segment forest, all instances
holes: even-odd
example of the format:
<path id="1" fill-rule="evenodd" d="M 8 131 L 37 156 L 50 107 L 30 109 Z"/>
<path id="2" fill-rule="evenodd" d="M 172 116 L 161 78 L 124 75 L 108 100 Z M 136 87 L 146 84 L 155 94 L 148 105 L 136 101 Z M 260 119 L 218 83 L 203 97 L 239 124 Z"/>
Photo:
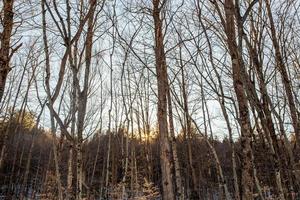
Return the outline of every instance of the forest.
<path id="1" fill-rule="evenodd" d="M 0 200 L 300 200 L 300 0 L 0 0 Z"/>

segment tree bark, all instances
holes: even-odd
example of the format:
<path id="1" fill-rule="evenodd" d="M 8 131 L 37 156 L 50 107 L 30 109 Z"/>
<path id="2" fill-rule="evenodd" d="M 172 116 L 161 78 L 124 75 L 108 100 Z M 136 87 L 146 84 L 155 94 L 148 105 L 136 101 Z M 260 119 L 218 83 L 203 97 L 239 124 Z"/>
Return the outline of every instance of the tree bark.
<path id="1" fill-rule="evenodd" d="M 172 152 L 168 135 L 167 109 L 167 92 L 169 88 L 168 83 L 168 77 L 167 72 L 166 59 L 163 40 L 164 40 L 163 32 L 162 28 L 163 22 L 161 18 L 162 7 L 165 2 L 161 2 L 160 0 L 153 0 L 153 17 L 154 21 L 155 41 L 155 51 L 156 73 L 157 77 L 158 97 L 157 117 L 158 121 L 160 142 L 160 162 L 162 174 L 163 198 L 165 200 L 173 200 L 175 199 L 173 183 L 172 170 L 173 161 L 172 158 Z"/>
<path id="2" fill-rule="evenodd" d="M 1 42 L 0 51 L 0 103 L 1 103 L 5 88 L 6 79 L 8 74 L 10 70 L 10 68 L 9 64 L 11 55 L 10 54 L 10 44 L 13 26 L 13 20 L 14 16 L 13 7 L 14 0 L 4 0 L 3 3 L 3 21 L 0 23 L 3 23 L 3 30 L 1 34 L 0 35 Z"/>
<path id="3" fill-rule="evenodd" d="M 235 13 L 235 8 L 233 0 L 225 0 L 224 4 L 226 21 L 225 27 L 225 31 L 227 38 L 227 43 L 232 63 L 232 68 L 233 84 L 237 99 L 239 108 L 239 120 L 241 128 L 241 138 L 242 156 L 241 167 L 242 172 L 241 183 L 242 187 L 241 194 L 241 198 L 244 200 L 253 200 L 253 169 L 252 146 L 252 141 L 251 126 L 249 114 L 248 103 L 244 88 L 245 87 L 244 82 L 242 78 L 242 66 L 243 68 L 242 52 L 240 52 L 236 42 L 236 38 L 235 19 L 234 21 Z"/>
<path id="4" fill-rule="evenodd" d="M 169 119 L 170 135 L 171 139 L 172 153 L 174 161 L 175 176 L 176 188 L 176 195 L 179 200 L 184 200 L 184 194 L 182 184 L 180 168 L 177 152 L 177 148 L 176 139 L 175 135 L 173 117 L 172 104 L 170 92 L 168 89 L 167 99 L 168 103 Z"/>

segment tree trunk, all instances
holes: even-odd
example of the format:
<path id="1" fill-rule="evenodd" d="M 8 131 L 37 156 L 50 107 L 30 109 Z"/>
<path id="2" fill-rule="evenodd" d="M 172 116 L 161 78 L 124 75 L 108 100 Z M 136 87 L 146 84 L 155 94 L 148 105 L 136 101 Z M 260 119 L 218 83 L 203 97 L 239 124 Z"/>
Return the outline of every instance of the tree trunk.
<path id="1" fill-rule="evenodd" d="M 186 134 L 187 149 L 189 165 L 192 178 L 192 184 L 193 182 L 192 189 L 193 189 L 192 193 L 194 194 L 193 196 L 199 197 L 197 183 L 198 183 L 197 180 L 194 166 L 193 165 L 192 149 L 191 144 L 192 135 L 191 122 L 189 112 L 188 103 L 188 99 L 186 91 L 186 86 L 184 72 L 182 60 L 181 55 L 182 55 L 181 51 L 181 47 L 180 49 L 180 62 L 181 66 L 182 84 L 182 94 L 183 98 L 184 110 L 186 124 L 186 128 L 185 130 Z"/>
<path id="2" fill-rule="evenodd" d="M 275 177 L 278 191 L 282 200 L 284 199 L 282 183 L 281 184 L 282 175 L 281 171 L 282 167 L 280 156 L 280 152 L 278 140 L 275 131 L 275 129 L 271 114 L 269 102 L 269 98 L 266 86 L 262 72 L 262 67 L 258 59 L 257 53 L 255 51 L 248 40 L 246 38 L 246 42 L 250 51 L 250 58 L 252 58 L 255 68 L 259 78 L 259 86 L 261 93 L 263 102 L 262 106 L 257 95 L 254 84 L 250 80 L 249 75 L 244 71 L 244 76 L 247 81 L 247 90 L 250 101 L 252 105 L 253 105 L 257 112 L 261 122 L 262 128 L 268 139 L 269 146 L 271 150 L 272 157 L 273 157 L 275 172 Z"/>
<path id="3" fill-rule="evenodd" d="M 171 140 L 172 151 L 174 162 L 175 173 L 176 191 L 176 195 L 179 200 L 184 200 L 184 194 L 182 184 L 180 168 L 179 162 L 177 154 L 177 148 L 176 139 L 175 135 L 173 117 L 172 104 L 170 92 L 168 89 L 168 95 L 167 93 L 168 100 L 167 98 L 168 103 L 169 119 L 170 134 Z"/>
<path id="4" fill-rule="evenodd" d="M 168 83 L 168 79 L 166 61 L 163 39 L 164 41 L 162 26 L 163 21 L 160 15 L 161 13 L 160 0 L 153 0 L 153 17 L 154 21 L 155 41 L 155 51 L 156 69 L 157 77 L 158 97 L 158 101 L 157 116 L 159 129 L 160 141 L 160 162 L 162 174 L 163 198 L 165 200 L 174 200 L 175 198 L 173 189 L 172 164 L 172 155 L 170 143 L 168 135 L 167 109 L 167 92 L 169 88 Z"/>
<path id="5" fill-rule="evenodd" d="M 244 82 L 242 78 L 242 67 L 243 63 L 242 56 L 242 52 L 240 52 L 236 42 L 235 25 L 235 19 L 234 21 L 235 13 L 235 8 L 233 0 L 225 0 L 224 4 L 226 20 L 225 28 L 225 32 L 227 37 L 227 43 L 231 57 L 232 64 L 233 82 L 234 90 L 236 94 L 237 99 L 239 108 L 239 120 L 241 128 L 241 138 L 242 156 L 241 167 L 242 172 L 241 183 L 242 185 L 241 196 L 243 200 L 253 200 L 253 170 L 252 147 L 252 143 L 251 126 L 249 114 L 247 98 L 245 94 L 244 86 Z"/>
<path id="6" fill-rule="evenodd" d="M 73 187 L 72 189 L 73 183 L 73 147 L 74 149 L 73 145 L 71 145 L 69 151 L 68 164 L 67 181 L 67 191 L 66 196 L 67 194 L 66 199 L 69 200 L 67 199 L 72 199 Z"/>
<path id="7" fill-rule="evenodd" d="M 14 0 L 4 0 L 3 3 L 3 17 L 2 21 L 3 29 L 2 33 L 0 34 L 1 36 L 0 57 L 0 103 L 1 103 L 5 88 L 6 79 L 8 74 L 10 70 L 9 61 L 10 63 L 10 44 L 13 26 L 13 20 L 14 16 L 13 7 Z"/>
<path id="8" fill-rule="evenodd" d="M 29 172 L 31 164 L 32 154 L 35 143 L 35 139 L 37 131 L 38 131 L 38 127 L 40 122 L 40 119 L 42 115 L 44 108 L 44 104 L 40 112 L 36 121 L 36 124 L 32 130 L 31 129 L 32 133 L 31 143 L 28 155 L 26 164 L 25 173 L 21 189 L 21 199 L 23 199 L 24 195 L 24 190 L 27 191 L 25 190 L 27 189 L 23 189 L 27 187 L 28 178 L 29 176 Z"/>
<path id="9" fill-rule="evenodd" d="M 292 120 L 292 125 L 293 125 L 296 138 L 296 144 L 299 149 L 300 147 L 300 121 L 297 113 L 298 113 L 295 102 L 294 98 L 293 93 L 292 85 L 288 75 L 287 69 L 283 60 L 280 48 L 277 37 L 271 9 L 270 0 L 265 0 L 266 4 L 267 12 L 269 19 L 270 22 L 271 36 L 272 41 L 275 52 L 275 59 L 277 68 L 281 74 L 282 82 L 284 86 L 289 107 Z"/>

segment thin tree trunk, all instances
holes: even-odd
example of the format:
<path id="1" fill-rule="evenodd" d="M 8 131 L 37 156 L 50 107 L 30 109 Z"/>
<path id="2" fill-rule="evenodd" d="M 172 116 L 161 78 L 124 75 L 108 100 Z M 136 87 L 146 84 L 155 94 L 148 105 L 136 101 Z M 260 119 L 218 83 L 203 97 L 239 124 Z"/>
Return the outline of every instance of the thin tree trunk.
<path id="1" fill-rule="evenodd" d="M 40 124 L 40 119 L 44 110 L 44 104 L 40 112 L 36 121 L 36 124 L 32 130 L 33 131 L 32 134 L 31 143 L 28 155 L 26 164 L 24 177 L 23 182 L 21 188 L 21 199 L 25 198 L 24 197 L 24 188 L 28 187 L 27 186 L 28 179 L 29 175 L 29 171 L 31 166 L 32 152 L 35 144 L 35 140 L 36 134 L 38 130 L 39 122 Z M 25 191 L 26 193 L 26 188 Z"/>
<path id="2" fill-rule="evenodd" d="M 230 123 L 228 114 L 226 110 L 224 97 L 224 93 L 223 96 L 222 95 L 221 100 L 219 100 L 224 118 L 226 122 L 227 128 L 229 134 L 229 138 L 231 149 L 232 153 L 231 151 L 232 169 L 233 173 L 234 191 L 235 191 L 234 194 L 235 200 L 239 200 L 240 198 L 239 189 L 237 172 L 236 155 L 235 150 L 234 143 L 232 135 L 232 129 Z"/>
<path id="3" fill-rule="evenodd" d="M 266 4 L 268 18 L 269 18 L 271 33 L 271 37 L 273 45 L 275 52 L 275 58 L 277 69 L 279 70 L 285 90 L 287 99 L 288 99 L 288 103 L 292 120 L 292 125 L 293 125 L 298 147 L 299 149 L 300 137 L 300 121 L 297 113 L 298 113 L 295 102 L 293 94 L 292 84 L 288 75 L 287 69 L 283 60 L 283 59 L 278 41 L 276 33 L 275 25 L 274 24 L 273 17 L 271 9 L 270 0 L 265 0 Z"/>
<path id="4" fill-rule="evenodd" d="M 193 191 L 191 192 L 195 194 L 193 196 L 199 197 L 197 183 L 198 183 L 197 180 L 194 166 L 193 165 L 192 149 L 191 145 L 192 133 L 191 125 L 191 121 L 189 117 L 188 99 L 186 91 L 186 86 L 183 65 L 181 55 L 182 55 L 181 51 L 181 47 L 180 50 L 180 61 L 181 69 L 182 87 L 182 91 L 184 110 L 186 124 L 186 128 L 185 130 L 187 138 L 186 139 L 187 145 L 187 149 L 189 165 L 191 173 L 193 186 Z"/>
<path id="5" fill-rule="evenodd" d="M 169 125 L 171 141 L 172 151 L 174 162 L 175 173 L 176 191 L 176 195 L 179 200 L 183 200 L 184 198 L 184 194 L 182 184 L 180 168 L 179 161 L 177 153 L 177 147 L 175 134 L 174 127 L 173 116 L 172 105 L 172 101 L 169 89 L 167 94 L 168 100 L 167 98 L 168 103 L 169 119 Z"/>
<path id="6" fill-rule="evenodd" d="M 51 126 L 51 130 L 53 150 L 53 156 L 55 168 L 56 181 L 57 185 L 58 193 L 58 200 L 63 200 L 63 193 L 62 188 L 61 177 L 59 169 L 59 163 L 57 147 L 56 134 L 55 122 L 54 121 L 53 100 L 51 96 L 50 85 L 50 61 L 48 43 L 47 39 L 46 26 L 46 15 L 45 4 L 46 4 L 45 0 L 42 0 L 41 4 L 42 10 L 42 16 L 43 32 L 43 36 L 44 48 L 46 60 L 46 75 L 45 82 L 47 90 L 47 96 L 50 113 Z"/>
<path id="7" fill-rule="evenodd" d="M 244 70 L 244 76 L 246 77 L 247 81 L 246 81 L 248 86 L 247 89 L 250 101 L 255 108 L 262 124 L 262 127 L 266 135 L 269 140 L 269 143 L 273 159 L 274 159 L 275 177 L 278 191 L 281 199 L 284 199 L 283 189 L 281 181 L 282 177 L 282 165 L 280 157 L 280 150 L 277 137 L 275 131 L 275 129 L 270 108 L 271 101 L 268 93 L 263 74 L 262 69 L 262 65 L 259 61 L 258 55 L 255 49 L 254 49 L 246 36 L 244 36 L 247 45 L 250 52 L 250 57 L 252 60 L 255 67 L 258 78 L 259 83 L 259 87 L 261 92 L 263 102 L 262 106 L 257 95 L 254 84 L 250 80 L 249 76 Z"/>
<path id="8" fill-rule="evenodd" d="M 69 150 L 68 157 L 69 155 L 67 165 L 68 166 L 67 177 L 67 190 L 66 199 L 72 199 L 72 195 L 73 191 L 72 192 L 73 188 L 72 190 L 73 182 L 73 153 L 74 145 L 71 145 Z"/>

